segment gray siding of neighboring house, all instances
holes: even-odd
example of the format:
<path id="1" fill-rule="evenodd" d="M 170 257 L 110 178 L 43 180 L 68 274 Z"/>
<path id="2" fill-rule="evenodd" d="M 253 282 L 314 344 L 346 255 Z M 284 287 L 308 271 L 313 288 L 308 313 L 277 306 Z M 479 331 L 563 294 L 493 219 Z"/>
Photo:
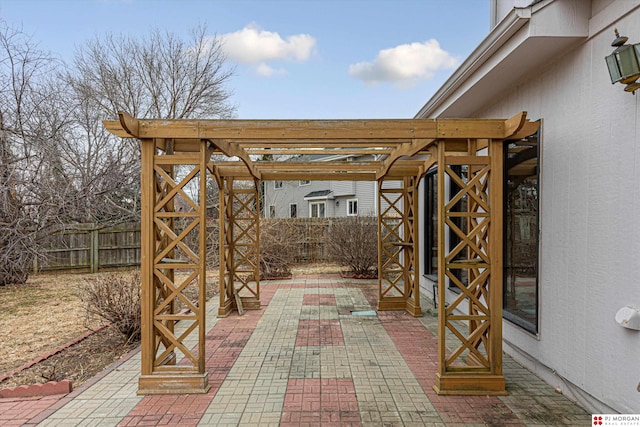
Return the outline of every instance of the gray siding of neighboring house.
<path id="1" fill-rule="evenodd" d="M 281 189 L 276 189 L 273 181 L 265 181 L 264 216 L 270 217 L 271 211 L 270 205 L 274 207 L 275 217 L 282 218 L 290 217 L 290 204 L 297 204 L 297 217 L 310 217 L 310 203 L 325 202 L 325 213 L 327 217 L 341 217 L 348 216 L 349 201 L 357 200 L 357 211 L 359 216 L 377 215 L 377 182 L 373 181 L 312 181 L 306 185 L 300 185 L 300 181 L 283 181 Z M 305 197 L 311 193 L 320 191 L 330 191 L 329 195 L 316 197 L 312 200 L 305 200 Z M 358 161 L 369 161 L 374 158 L 370 155 L 358 157 Z M 313 161 L 322 161 L 322 157 L 314 156 Z"/>
<path id="2" fill-rule="evenodd" d="M 306 185 L 300 185 L 298 181 L 283 181 L 282 188 L 276 189 L 274 181 L 265 181 L 265 192 L 264 215 L 269 218 L 271 211 L 270 205 L 275 208 L 275 217 L 282 218 L 290 217 L 290 204 L 297 204 L 297 217 L 310 217 L 310 204 L 324 202 L 326 217 L 343 217 L 348 215 L 349 200 L 357 200 L 358 216 L 377 215 L 377 202 L 376 189 L 377 183 L 373 181 L 313 181 Z M 305 200 L 305 196 L 315 192 L 328 190 L 332 192 L 325 196 L 320 196 L 311 200 Z"/>
<path id="3" fill-rule="evenodd" d="M 356 192 L 356 182 L 352 181 L 335 181 L 330 183 L 330 187 L 333 191 L 333 192 L 336 197 L 347 196 L 354 196 Z"/>

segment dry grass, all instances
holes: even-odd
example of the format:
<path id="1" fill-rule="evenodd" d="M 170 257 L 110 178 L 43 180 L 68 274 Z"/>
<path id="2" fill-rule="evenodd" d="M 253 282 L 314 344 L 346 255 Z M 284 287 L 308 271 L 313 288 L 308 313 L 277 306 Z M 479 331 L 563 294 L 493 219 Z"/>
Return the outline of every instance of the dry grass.
<path id="1" fill-rule="evenodd" d="M 322 274 L 326 274 L 339 273 L 346 269 L 342 266 L 331 263 L 314 263 L 310 264 L 302 264 L 296 265 L 291 267 L 292 274 L 297 275 Z"/>
<path id="2" fill-rule="evenodd" d="M 30 277 L 26 284 L 0 287 L 0 299 L 2 306 L 0 313 L 0 340 L 1 346 L 0 373 L 4 373 L 60 346 L 86 332 L 85 315 L 76 291 L 88 275 L 72 274 L 43 274 Z"/>

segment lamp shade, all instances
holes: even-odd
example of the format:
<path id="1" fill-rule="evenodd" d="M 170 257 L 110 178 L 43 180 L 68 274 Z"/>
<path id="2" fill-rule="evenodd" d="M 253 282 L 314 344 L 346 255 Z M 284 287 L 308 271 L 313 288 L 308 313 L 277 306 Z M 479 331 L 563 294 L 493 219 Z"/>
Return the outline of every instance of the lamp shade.
<path id="1" fill-rule="evenodd" d="M 621 76 L 621 80 L 626 83 L 624 80 L 635 77 L 634 81 L 640 73 L 640 67 L 636 53 L 635 45 L 626 45 L 618 49 L 614 52 L 619 68 Z"/>
<path id="2" fill-rule="evenodd" d="M 626 37 L 619 37 L 611 44 L 617 48 L 610 54 L 604 58 L 606 62 L 612 84 L 619 82 L 626 84 L 625 91 L 632 92 L 640 88 L 640 83 L 636 83 L 640 75 L 640 43 L 631 45 L 623 44 L 627 39 Z"/>
<path id="3" fill-rule="evenodd" d="M 605 57 L 608 69 L 610 75 L 611 83 L 614 84 L 618 82 L 622 79 L 622 75 L 618 66 L 617 60 L 615 54 L 612 54 Z"/>
<path id="4" fill-rule="evenodd" d="M 613 29 L 617 38 L 610 45 L 616 48 L 611 54 L 605 57 L 606 62 L 612 84 L 619 82 L 626 84 L 625 91 L 633 93 L 640 88 L 640 83 L 636 82 L 640 76 L 640 43 L 631 45 L 627 45 L 628 37 L 620 35 L 617 29 Z"/>

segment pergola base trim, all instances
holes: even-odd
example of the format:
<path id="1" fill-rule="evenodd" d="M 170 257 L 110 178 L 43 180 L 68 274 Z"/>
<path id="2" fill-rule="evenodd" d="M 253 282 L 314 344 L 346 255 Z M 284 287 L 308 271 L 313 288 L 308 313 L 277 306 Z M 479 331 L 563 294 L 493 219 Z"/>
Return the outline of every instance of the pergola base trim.
<path id="1" fill-rule="evenodd" d="M 220 318 L 227 317 L 232 311 L 237 310 L 237 307 L 234 301 L 230 299 L 224 302 L 226 303 L 225 304 L 220 306 L 218 310 L 218 317 Z"/>
<path id="2" fill-rule="evenodd" d="M 432 389 L 439 395 L 488 395 L 501 396 L 508 395 L 506 388 L 505 379 L 503 375 L 484 374 L 471 375 L 467 372 L 463 373 L 448 373 L 443 376 L 439 373 L 436 374 L 436 382 Z"/>
<path id="3" fill-rule="evenodd" d="M 419 302 L 417 303 L 412 299 L 408 299 L 399 295 L 398 297 L 386 297 L 378 301 L 377 310 L 382 311 L 390 311 L 403 310 L 415 317 L 421 317 L 422 313 L 421 308 Z"/>
<path id="4" fill-rule="evenodd" d="M 254 297 L 241 297 L 242 309 L 245 310 L 259 310 L 262 308 L 260 300 Z M 231 312 L 235 311 L 239 311 L 236 303 L 234 299 L 230 299 L 225 302 L 224 306 L 219 307 L 218 312 L 218 318 L 227 317 Z"/>
<path id="5" fill-rule="evenodd" d="M 182 373 L 178 375 L 174 373 L 163 373 L 159 374 L 155 373 L 151 375 L 140 375 L 138 382 L 138 395 L 161 395 L 184 394 L 204 394 L 208 392 L 211 386 L 208 383 L 208 371 L 203 373 L 194 373 L 186 374 Z"/>

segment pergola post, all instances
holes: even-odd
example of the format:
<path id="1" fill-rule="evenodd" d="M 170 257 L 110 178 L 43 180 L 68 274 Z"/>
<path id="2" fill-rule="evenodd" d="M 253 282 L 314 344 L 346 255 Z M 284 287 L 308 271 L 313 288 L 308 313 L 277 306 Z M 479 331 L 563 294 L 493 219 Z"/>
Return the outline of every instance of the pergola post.
<path id="1" fill-rule="evenodd" d="M 201 143 L 199 152 L 186 155 L 174 155 L 172 139 L 142 139 L 142 171 L 141 175 L 142 197 L 141 247 L 142 305 L 142 363 L 142 373 L 139 379 L 138 394 L 206 393 L 209 388 L 205 362 L 206 234 L 206 169 L 208 154 L 206 143 Z M 186 170 L 177 179 L 174 169 L 178 164 Z M 188 188 L 189 184 L 198 189 L 195 195 Z M 195 341 L 196 345 L 192 347 L 187 343 Z M 181 361 L 176 364 L 179 354 Z M 180 328 L 175 327 L 178 320 Z"/>
<path id="2" fill-rule="evenodd" d="M 419 266 L 417 238 L 418 234 L 418 222 L 416 217 L 418 209 L 417 184 L 419 180 L 412 176 L 393 181 L 378 180 L 378 233 L 379 237 L 378 246 L 379 295 L 378 310 L 405 310 L 414 316 L 421 316 L 419 289 Z"/>
<path id="3" fill-rule="evenodd" d="M 502 364 L 502 208 L 503 156 L 502 140 L 490 140 L 482 146 L 488 147 L 488 155 L 476 152 L 478 145 L 475 140 L 468 140 L 467 155 L 447 152 L 447 141 L 439 141 L 438 146 L 438 306 L 439 325 L 438 336 L 438 371 L 434 388 L 438 394 L 479 395 L 506 395 Z M 445 300 L 447 285 L 459 289 L 459 295 L 447 305 Z M 450 232 L 452 237 L 447 248 L 445 244 L 445 233 Z M 445 193 L 447 177 L 449 182 L 449 194 Z M 450 352 L 447 348 L 449 343 L 455 349 Z"/>
<path id="4" fill-rule="evenodd" d="M 218 315 L 222 317 L 229 315 L 233 310 L 254 309 L 260 309 L 260 281 L 259 260 L 260 210 L 259 181 L 253 181 L 251 186 L 240 186 L 236 187 L 235 183 L 247 181 L 237 181 L 232 177 L 221 177 L 219 181 L 220 190 L 220 304 Z"/>

